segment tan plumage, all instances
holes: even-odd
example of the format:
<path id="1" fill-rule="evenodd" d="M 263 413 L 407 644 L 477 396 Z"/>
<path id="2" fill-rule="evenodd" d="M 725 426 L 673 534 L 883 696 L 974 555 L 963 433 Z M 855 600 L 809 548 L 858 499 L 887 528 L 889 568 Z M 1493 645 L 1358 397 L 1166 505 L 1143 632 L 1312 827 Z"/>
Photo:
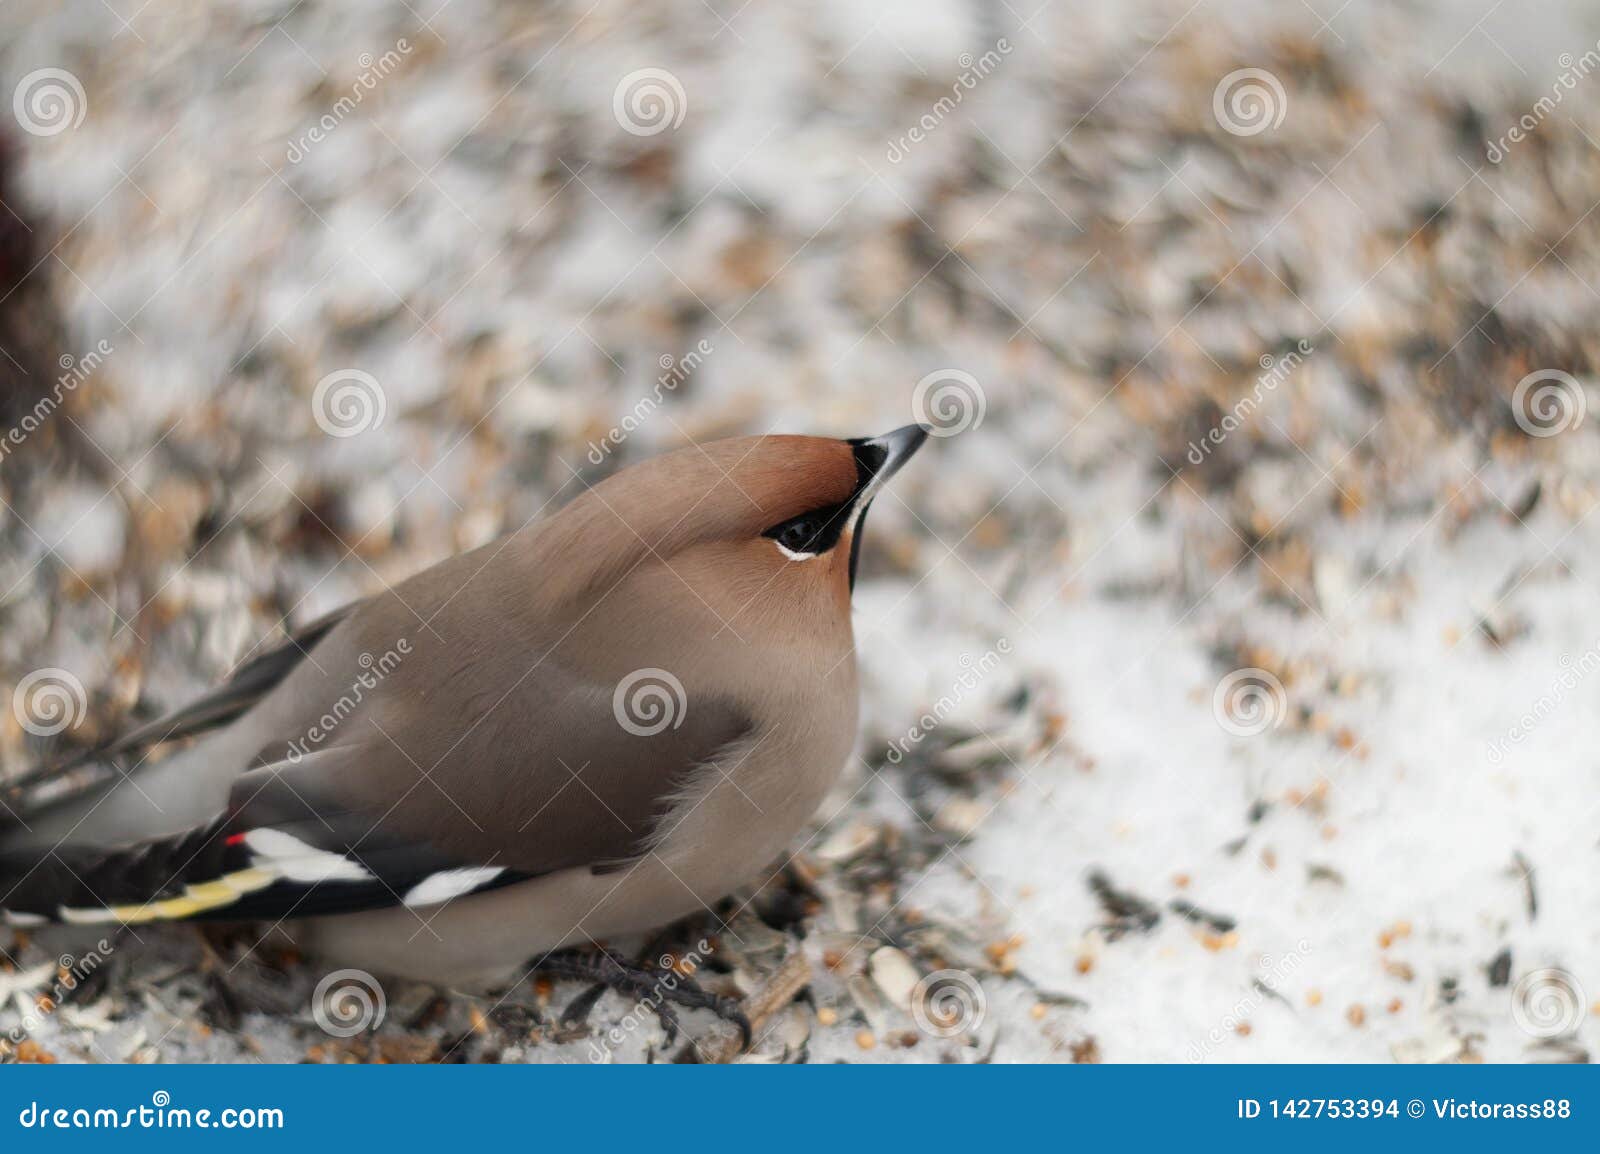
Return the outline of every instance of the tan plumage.
<path id="1" fill-rule="evenodd" d="M 660 925 L 714 902 L 780 855 L 832 782 L 854 743 L 857 689 L 849 606 L 854 544 L 867 503 L 925 436 L 916 426 L 867 442 L 777 436 L 728 440 L 678 451 L 619 472 L 524 531 L 444 562 L 321 623 L 243 668 L 226 687 L 105 752 L 133 758 L 153 740 L 215 729 L 170 760 L 139 770 L 137 790 L 120 784 L 27 816 L 31 828 L 0 835 L 0 907 L 23 916 L 78 920 L 183 917 L 293 919 L 292 936 L 339 961 L 402 975 L 456 981 L 497 976 L 545 950 Z"/>

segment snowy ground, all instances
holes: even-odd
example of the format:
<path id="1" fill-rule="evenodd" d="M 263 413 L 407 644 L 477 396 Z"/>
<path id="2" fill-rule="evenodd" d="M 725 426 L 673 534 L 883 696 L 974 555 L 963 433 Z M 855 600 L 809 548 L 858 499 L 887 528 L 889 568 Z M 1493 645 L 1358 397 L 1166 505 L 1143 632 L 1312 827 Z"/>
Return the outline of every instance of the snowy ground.
<path id="1" fill-rule="evenodd" d="M 198 19 L 178 4 L 11 3 L 0 14 L 0 79 L 10 93 L 44 67 L 69 71 L 68 119 L 11 134 L 25 168 L 6 202 L 32 214 L 75 364 L 106 342 L 101 364 L 0 472 L 0 689 L 45 666 L 66 669 L 87 688 L 86 734 L 210 682 L 271 633 L 517 525 L 594 473 L 589 450 L 652 392 L 664 359 L 712 349 L 599 471 L 693 439 L 773 429 L 859 435 L 907 422 L 928 376 L 951 424 L 875 508 L 856 611 L 866 718 L 860 751 L 799 851 L 805 917 L 780 933 L 752 916 L 794 880 L 766 886 L 718 937 L 735 985 L 756 986 L 792 951 L 811 965 L 810 996 L 765 1024 L 759 1056 L 879 1061 L 1586 1060 L 1600 1044 L 1596 712 L 1600 683 L 1600 466 L 1587 407 L 1600 348 L 1600 106 L 1587 92 L 1600 18 L 1552 4 L 1541 19 L 1465 0 L 1406 13 L 1380 4 L 965 4 L 621 4 L 225 5 Z M 608 994 L 586 1032 L 552 1022 L 578 987 L 525 985 L 478 1001 L 395 985 L 378 1034 L 330 1040 L 306 1011 L 318 964 L 274 953 L 263 968 L 177 931 L 116 944 L 111 974 L 59 1012 L 31 1015 L 38 1047 L 60 1060 L 435 1059 L 585 1061 L 614 1021 L 618 1061 L 661 1053 L 659 1028 Z M 357 436 L 329 437 L 314 418 L 315 385 L 340 369 L 370 374 L 386 418 Z M 10 1030 L 75 940 L 46 935 L 7 943 Z M 896 1006 L 910 978 L 943 969 L 970 1007 L 950 1034 Z M 623 79 L 644 70 L 665 106 L 620 104 Z M 0 766 L 26 764 L 24 734 L 3 717 Z"/>

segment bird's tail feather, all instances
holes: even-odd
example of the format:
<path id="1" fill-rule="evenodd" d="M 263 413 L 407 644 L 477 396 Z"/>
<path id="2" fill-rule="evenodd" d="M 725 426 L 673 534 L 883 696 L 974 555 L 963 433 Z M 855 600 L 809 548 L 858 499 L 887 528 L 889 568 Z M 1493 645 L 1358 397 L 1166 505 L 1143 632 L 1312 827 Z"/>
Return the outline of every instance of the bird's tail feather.
<path id="1" fill-rule="evenodd" d="M 225 818 L 179 835 L 117 849 L 66 845 L 44 850 L 0 851 L 0 915 L 10 924 L 122 922 L 128 924 L 188 917 L 236 901 L 240 895 L 273 883 L 273 874 L 232 868 L 241 863 L 239 854 L 224 833 Z"/>

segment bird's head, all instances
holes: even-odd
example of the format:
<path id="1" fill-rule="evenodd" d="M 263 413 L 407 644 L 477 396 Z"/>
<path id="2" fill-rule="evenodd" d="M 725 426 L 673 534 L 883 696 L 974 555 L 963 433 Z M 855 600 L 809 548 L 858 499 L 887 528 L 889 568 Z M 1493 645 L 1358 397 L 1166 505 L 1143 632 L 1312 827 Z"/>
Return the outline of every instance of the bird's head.
<path id="1" fill-rule="evenodd" d="M 707 611 L 738 632 L 747 624 L 783 632 L 832 618 L 848 629 L 848 607 L 856 573 L 865 513 L 883 486 L 928 437 L 925 428 L 911 424 L 880 436 L 850 440 L 786 435 L 733 438 L 685 448 L 630 466 L 583 493 L 560 516 L 570 540 L 610 541 L 609 555 L 591 573 L 585 592 L 596 596 L 616 583 L 670 592 L 673 604 Z"/>

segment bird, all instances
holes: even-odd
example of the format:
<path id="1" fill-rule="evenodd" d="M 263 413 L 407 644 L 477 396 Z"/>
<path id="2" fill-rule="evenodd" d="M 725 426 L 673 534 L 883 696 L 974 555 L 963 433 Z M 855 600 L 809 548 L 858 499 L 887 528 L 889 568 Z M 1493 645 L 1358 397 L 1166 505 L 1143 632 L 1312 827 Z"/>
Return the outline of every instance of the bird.
<path id="1" fill-rule="evenodd" d="M 538 957 L 650 932 L 708 909 L 781 859 L 836 780 L 856 744 L 859 690 L 850 607 L 868 506 L 929 435 L 915 423 L 880 436 L 853 439 L 771 434 L 694 444 L 628 466 L 585 488 L 556 512 L 297 628 L 245 661 L 217 689 L 78 756 L 75 765 L 103 767 L 93 786 L 52 797 L 0 830 L 0 918 L 11 925 L 266 921 L 330 964 L 460 988 L 505 982 Z"/>

